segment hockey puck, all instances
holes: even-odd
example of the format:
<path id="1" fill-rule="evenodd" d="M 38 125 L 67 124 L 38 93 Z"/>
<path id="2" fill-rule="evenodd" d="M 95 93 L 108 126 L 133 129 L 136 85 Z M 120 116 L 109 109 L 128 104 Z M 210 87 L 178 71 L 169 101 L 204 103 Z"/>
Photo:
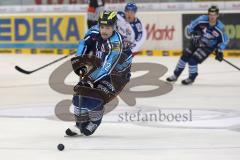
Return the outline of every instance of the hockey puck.
<path id="1" fill-rule="evenodd" d="M 58 148 L 59 151 L 65 150 L 63 149 L 65 148 L 63 144 L 58 144 L 57 148 Z"/>

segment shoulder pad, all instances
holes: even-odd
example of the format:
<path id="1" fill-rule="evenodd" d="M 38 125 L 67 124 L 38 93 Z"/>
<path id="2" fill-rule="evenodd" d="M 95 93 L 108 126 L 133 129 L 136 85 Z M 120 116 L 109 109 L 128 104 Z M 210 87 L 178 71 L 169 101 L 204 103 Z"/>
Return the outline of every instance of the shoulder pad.
<path id="1" fill-rule="evenodd" d="M 110 41 L 112 48 L 113 51 L 121 51 L 122 45 L 122 39 L 121 35 L 117 32 L 113 33 L 115 34 L 110 38 Z"/>
<path id="2" fill-rule="evenodd" d="M 221 30 L 225 29 L 224 28 L 224 24 L 219 20 L 218 19 L 216 27 L 220 29 Z"/>
<path id="3" fill-rule="evenodd" d="M 204 21 L 208 21 L 208 16 L 206 15 L 202 15 L 200 16 L 196 19 Z"/>
<path id="4" fill-rule="evenodd" d="M 118 11 L 117 14 L 124 18 L 125 18 L 125 13 L 122 11 Z"/>
<path id="5" fill-rule="evenodd" d="M 86 35 L 95 34 L 99 34 L 99 27 L 100 26 L 96 25 L 92 27 L 87 31 Z"/>

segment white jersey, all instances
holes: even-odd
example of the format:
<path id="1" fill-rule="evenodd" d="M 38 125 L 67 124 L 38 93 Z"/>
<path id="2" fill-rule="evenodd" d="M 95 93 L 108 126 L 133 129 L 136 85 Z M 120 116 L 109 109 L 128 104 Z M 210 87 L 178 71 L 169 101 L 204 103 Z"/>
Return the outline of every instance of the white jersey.
<path id="1" fill-rule="evenodd" d="M 121 15 L 117 14 L 117 19 L 118 17 L 117 24 L 117 30 L 123 37 L 123 41 L 128 43 L 133 44 L 135 41 L 135 35 L 133 30 L 131 26 Z"/>
<path id="2" fill-rule="evenodd" d="M 118 18 L 121 19 L 125 20 L 126 23 L 128 23 L 128 25 L 120 25 L 124 27 L 124 26 L 128 26 L 130 25 L 132 33 L 131 32 L 131 47 L 130 47 L 132 52 L 136 52 L 140 51 L 141 48 L 146 39 L 147 33 L 146 35 L 146 31 L 143 25 L 139 19 L 137 18 L 132 22 L 126 22 L 125 17 L 125 13 L 120 11 L 119 13 L 118 11 Z M 133 37 L 134 40 L 132 40 Z"/>

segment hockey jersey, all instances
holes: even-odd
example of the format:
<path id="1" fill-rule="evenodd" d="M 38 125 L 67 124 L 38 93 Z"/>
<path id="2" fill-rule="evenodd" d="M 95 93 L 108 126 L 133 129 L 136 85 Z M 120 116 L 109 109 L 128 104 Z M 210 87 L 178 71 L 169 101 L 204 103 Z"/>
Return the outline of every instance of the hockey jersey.
<path id="1" fill-rule="evenodd" d="M 228 43 L 229 39 L 227 35 L 224 31 L 224 27 L 223 23 L 219 20 L 217 20 L 217 22 L 215 26 L 211 26 L 209 23 L 209 20 L 207 15 L 201 15 L 203 16 L 199 16 L 198 18 L 191 22 L 187 29 L 189 35 L 190 33 L 196 32 L 201 33 L 201 41 L 208 47 L 215 49 L 216 48 L 223 50 L 224 50 L 226 46 Z"/>
<path id="2" fill-rule="evenodd" d="M 80 41 L 77 52 L 77 56 L 80 56 L 91 53 L 91 51 L 93 51 L 92 53 L 96 55 L 101 61 L 101 67 L 100 67 L 90 74 L 89 77 L 94 81 L 92 82 L 96 82 L 108 75 L 115 69 L 115 71 L 120 71 L 125 69 L 125 68 L 130 66 L 132 62 L 132 56 L 131 52 L 124 52 L 127 56 L 125 56 L 125 59 L 120 61 L 121 56 L 122 57 L 123 53 L 122 54 L 123 44 L 122 37 L 118 32 L 114 31 L 113 35 L 109 38 L 106 40 L 102 39 L 99 30 L 99 26 L 97 25 L 89 29 L 85 36 L 83 40 Z"/>
<path id="3" fill-rule="evenodd" d="M 133 32 L 132 36 L 134 37 L 134 41 L 131 46 L 131 51 L 134 52 L 138 52 L 141 48 L 143 44 L 146 39 L 146 31 L 143 25 L 139 19 L 137 18 L 136 17 L 134 21 L 129 23 L 133 31 Z M 125 19 L 125 13 L 121 11 L 119 11 L 118 14 L 119 15 L 123 18 Z"/>

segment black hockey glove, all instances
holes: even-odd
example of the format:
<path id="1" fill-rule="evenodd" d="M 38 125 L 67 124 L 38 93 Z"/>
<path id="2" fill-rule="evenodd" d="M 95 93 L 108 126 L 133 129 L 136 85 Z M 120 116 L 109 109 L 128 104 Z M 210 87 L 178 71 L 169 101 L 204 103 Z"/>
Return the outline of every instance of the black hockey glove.
<path id="1" fill-rule="evenodd" d="M 223 51 L 221 49 L 217 49 L 215 52 L 216 54 L 215 59 L 221 62 L 223 59 Z"/>
<path id="2" fill-rule="evenodd" d="M 82 57 L 77 56 L 79 57 L 74 57 L 71 59 L 72 67 L 75 73 L 79 76 L 84 76 L 87 72 L 87 67 L 83 64 L 81 62 Z"/>
<path id="3" fill-rule="evenodd" d="M 80 76 L 84 76 L 87 72 L 87 67 L 85 66 L 81 66 L 78 71 Z"/>

